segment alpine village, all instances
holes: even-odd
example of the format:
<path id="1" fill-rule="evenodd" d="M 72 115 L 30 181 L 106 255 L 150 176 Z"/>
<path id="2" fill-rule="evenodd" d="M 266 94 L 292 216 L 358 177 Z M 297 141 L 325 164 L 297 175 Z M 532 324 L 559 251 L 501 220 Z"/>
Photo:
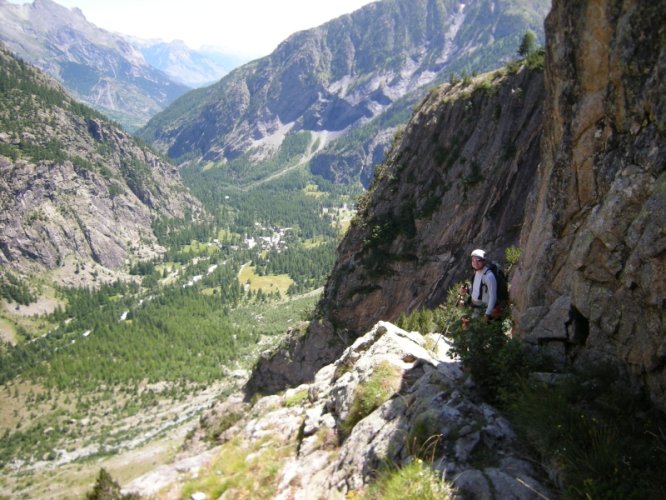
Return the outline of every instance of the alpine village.
<path id="1" fill-rule="evenodd" d="M 44 0 L 21 3 L 0 0 L 0 499 L 408 499 L 666 499 L 666 0 L 380 0 L 284 39 L 268 56 L 238 63 L 174 43 L 143 41 L 105 30 L 88 21 L 83 10 Z"/>

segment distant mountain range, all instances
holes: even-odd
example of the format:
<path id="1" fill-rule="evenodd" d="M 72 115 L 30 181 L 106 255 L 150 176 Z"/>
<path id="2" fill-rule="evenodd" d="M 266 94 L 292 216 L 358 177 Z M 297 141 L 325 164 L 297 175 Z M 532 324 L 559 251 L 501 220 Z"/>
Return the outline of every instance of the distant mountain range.
<path id="1" fill-rule="evenodd" d="M 317 28 L 296 33 L 280 44 L 272 54 L 236 69 L 213 86 L 191 92 L 181 97 L 156 116 L 139 132 L 141 137 L 179 162 L 190 161 L 206 167 L 227 165 L 231 181 L 239 181 L 237 172 L 250 169 L 233 167 L 240 162 L 245 165 L 293 155 L 293 145 L 307 135 L 310 143 L 300 151 L 303 160 L 309 160 L 312 172 L 338 182 L 369 182 L 375 164 L 381 161 L 398 127 L 406 123 L 415 105 L 433 85 L 497 67 L 515 58 L 522 36 L 530 29 L 543 41 L 543 22 L 551 3 L 541 0 L 384 0 L 369 4 L 352 14 L 339 17 Z M 282 166 L 274 161 L 276 172 L 267 173 L 275 176 Z"/>
<path id="2" fill-rule="evenodd" d="M 197 88 L 207 86 L 215 83 L 232 69 L 242 65 L 246 60 L 235 56 L 209 50 L 192 50 L 184 42 L 177 40 L 170 42 L 166 42 L 159 40 L 144 40 L 133 38 L 132 42 L 142 53 L 146 61 L 151 65 L 163 71 L 173 80 L 191 88 Z"/>
<path id="3" fill-rule="evenodd" d="M 50 0 L 36 0 L 31 4 L 16 5 L 0 0 L 0 40 L 19 57 L 33 64 L 59 80 L 73 96 L 119 122 L 130 131 L 142 126 L 149 118 L 190 89 L 215 82 L 241 61 L 210 51 L 204 52 L 191 50 L 181 42 L 147 41 L 105 31 L 87 21 L 82 11 L 76 8 L 68 9 Z"/>

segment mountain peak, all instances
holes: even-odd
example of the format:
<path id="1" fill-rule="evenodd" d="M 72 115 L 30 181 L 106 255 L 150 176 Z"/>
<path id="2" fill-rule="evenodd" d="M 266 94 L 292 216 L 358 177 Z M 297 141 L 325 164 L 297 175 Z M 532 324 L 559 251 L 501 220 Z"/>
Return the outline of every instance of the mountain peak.
<path id="1" fill-rule="evenodd" d="M 32 4 L 29 4 L 29 8 L 32 16 L 38 16 L 42 19 L 44 15 L 47 17 L 43 20 L 52 24 L 59 25 L 63 23 L 70 23 L 74 21 L 87 23 L 88 22 L 83 13 L 78 7 L 70 9 L 51 0 L 34 0 Z"/>
<path id="2" fill-rule="evenodd" d="M 163 72 L 148 64 L 140 50 L 122 36 L 102 29 L 87 21 L 82 11 L 77 8 L 69 9 L 49 0 L 34 0 L 33 4 L 17 5 L 0 3 L 1 35 L 8 48 L 20 57 L 59 80 L 75 97 L 124 125 L 127 129 L 132 130 L 143 124 L 147 119 L 186 91 L 189 87 L 175 82 Z"/>

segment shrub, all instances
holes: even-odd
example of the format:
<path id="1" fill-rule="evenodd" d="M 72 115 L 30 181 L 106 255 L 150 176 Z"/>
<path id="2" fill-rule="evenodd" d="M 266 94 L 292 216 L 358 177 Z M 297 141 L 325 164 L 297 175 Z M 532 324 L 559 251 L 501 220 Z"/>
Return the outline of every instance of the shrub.
<path id="1" fill-rule="evenodd" d="M 666 464 L 666 441 L 661 430 L 666 423 L 663 415 L 655 411 L 647 399 L 630 394 L 616 374 L 587 369 L 584 373 L 574 374 L 558 385 L 549 385 L 524 381 L 507 402 L 509 416 L 514 426 L 540 456 L 560 471 L 565 483 L 565 496 L 571 498 L 660 498 L 666 489 L 666 481 L 661 472 Z"/>
<path id="2" fill-rule="evenodd" d="M 417 331 L 423 334 L 426 334 L 434 331 L 436 327 L 434 311 L 427 309 L 419 309 L 421 310 L 416 310 L 409 314 L 401 314 L 399 318 L 396 321 L 396 325 L 405 330 L 410 331 Z"/>
<path id="3" fill-rule="evenodd" d="M 537 43 L 536 35 L 531 30 L 527 30 L 522 39 L 518 50 L 518 54 L 524 57 L 528 56 L 534 52 L 537 48 L 536 41 Z"/>
<path id="4" fill-rule="evenodd" d="M 92 491 L 88 492 L 86 495 L 87 500 L 127 500 L 140 498 L 136 495 L 130 494 L 124 495 L 121 493 L 121 489 L 119 485 L 105 469 L 101 468 L 95 484 Z"/>
<path id="5" fill-rule="evenodd" d="M 501 397 L 515 388 L 521 379 L 526 377 L 531 367 L 521 343 L 508 335 L 511 325 L 509 320 L 484 322 L 481 318 L 468 320 L 470 310 L 464 305 L 465 297 L 459 296 L 460 282 L 450 289 L 445 303 L 437 314 L 435 321 L 439 330 L 451 341 L 451 354 L 460 360 L 468 372 L 472 375 L 480 394 L 490 402 L 495 403 L 501 402 Z M 467 320 L 464 325 L 462 320 L 463 316 Z"/>
<path id="6" fill-rule="evenodd" d="M 476 84 L 475 87 L 475 91 L 477 90 L 481 92 L 481 93 L 485 95 L 489 95 L 492 94 L 493 90 L 493 86 L 491 81 L 489 80 L 483 80 Z"/>
<path id="7" fill-rule="evenodd" d="M 510 271 L 518 262 L 523 251 L 518 247 L 513 246 L 505 249 L 505 258 L 507 265 L 507 270 Z"/>
<path id="8" fill-rule="evenodd" d="M 486 322 L 472 319 L 464 329 L 461 323 L 452 329 L 450 334 L 453 341 L 451 352 L 454 356 L 460 359 L 465 367 L 469 371 L 478 387 L 479 393 L 488 400 L 493 403 L 497 402 L 500 395 L 511 388 L 519 377 L 527 375 L 528 365 L 521 344 L 517 341 L 509 338 L 502 329 L 502 322 L 496 321 Z"/>
<path id="9" fill-rule="evenodd" d="M 526 57 L 525 62 L 526 66 L 531 70 L 536 71 L 543 71 L 545 67 L 545 52 L 544 48 L 539 48 L 539 49 L 531 53 Z"/>
<path id="10" fill-rule="evenodd" d="M 243 414 L 240 412 L 232 412 L 225 412 L 220 418 L 211 423 L 207 421 L 202 422 L 201 427 L 206 430 L 204 440 L 210 442 L 216 442 L 224 432 L 230 428 L 243 418 Z"/>

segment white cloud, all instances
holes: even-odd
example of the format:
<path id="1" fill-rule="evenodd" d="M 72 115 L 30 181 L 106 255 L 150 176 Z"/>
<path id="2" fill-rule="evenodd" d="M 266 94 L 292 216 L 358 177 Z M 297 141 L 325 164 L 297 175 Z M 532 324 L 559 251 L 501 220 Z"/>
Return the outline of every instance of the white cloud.
<path id="1" fill-rule="evenodd" d="M 215 46 L 229 53 L 247 57 L 256 57 L 267 55 L 283 40 L 296 31 L 315 27 L 331 19 L 353 11 L 374 0 L 56 0 L 60 4 L 68 8 L 79 7 L 90 22 L 104 29 L 143 38 L 158 38 L 168 41 L 179 39 L 185 41 L 190 47 Z"/>

